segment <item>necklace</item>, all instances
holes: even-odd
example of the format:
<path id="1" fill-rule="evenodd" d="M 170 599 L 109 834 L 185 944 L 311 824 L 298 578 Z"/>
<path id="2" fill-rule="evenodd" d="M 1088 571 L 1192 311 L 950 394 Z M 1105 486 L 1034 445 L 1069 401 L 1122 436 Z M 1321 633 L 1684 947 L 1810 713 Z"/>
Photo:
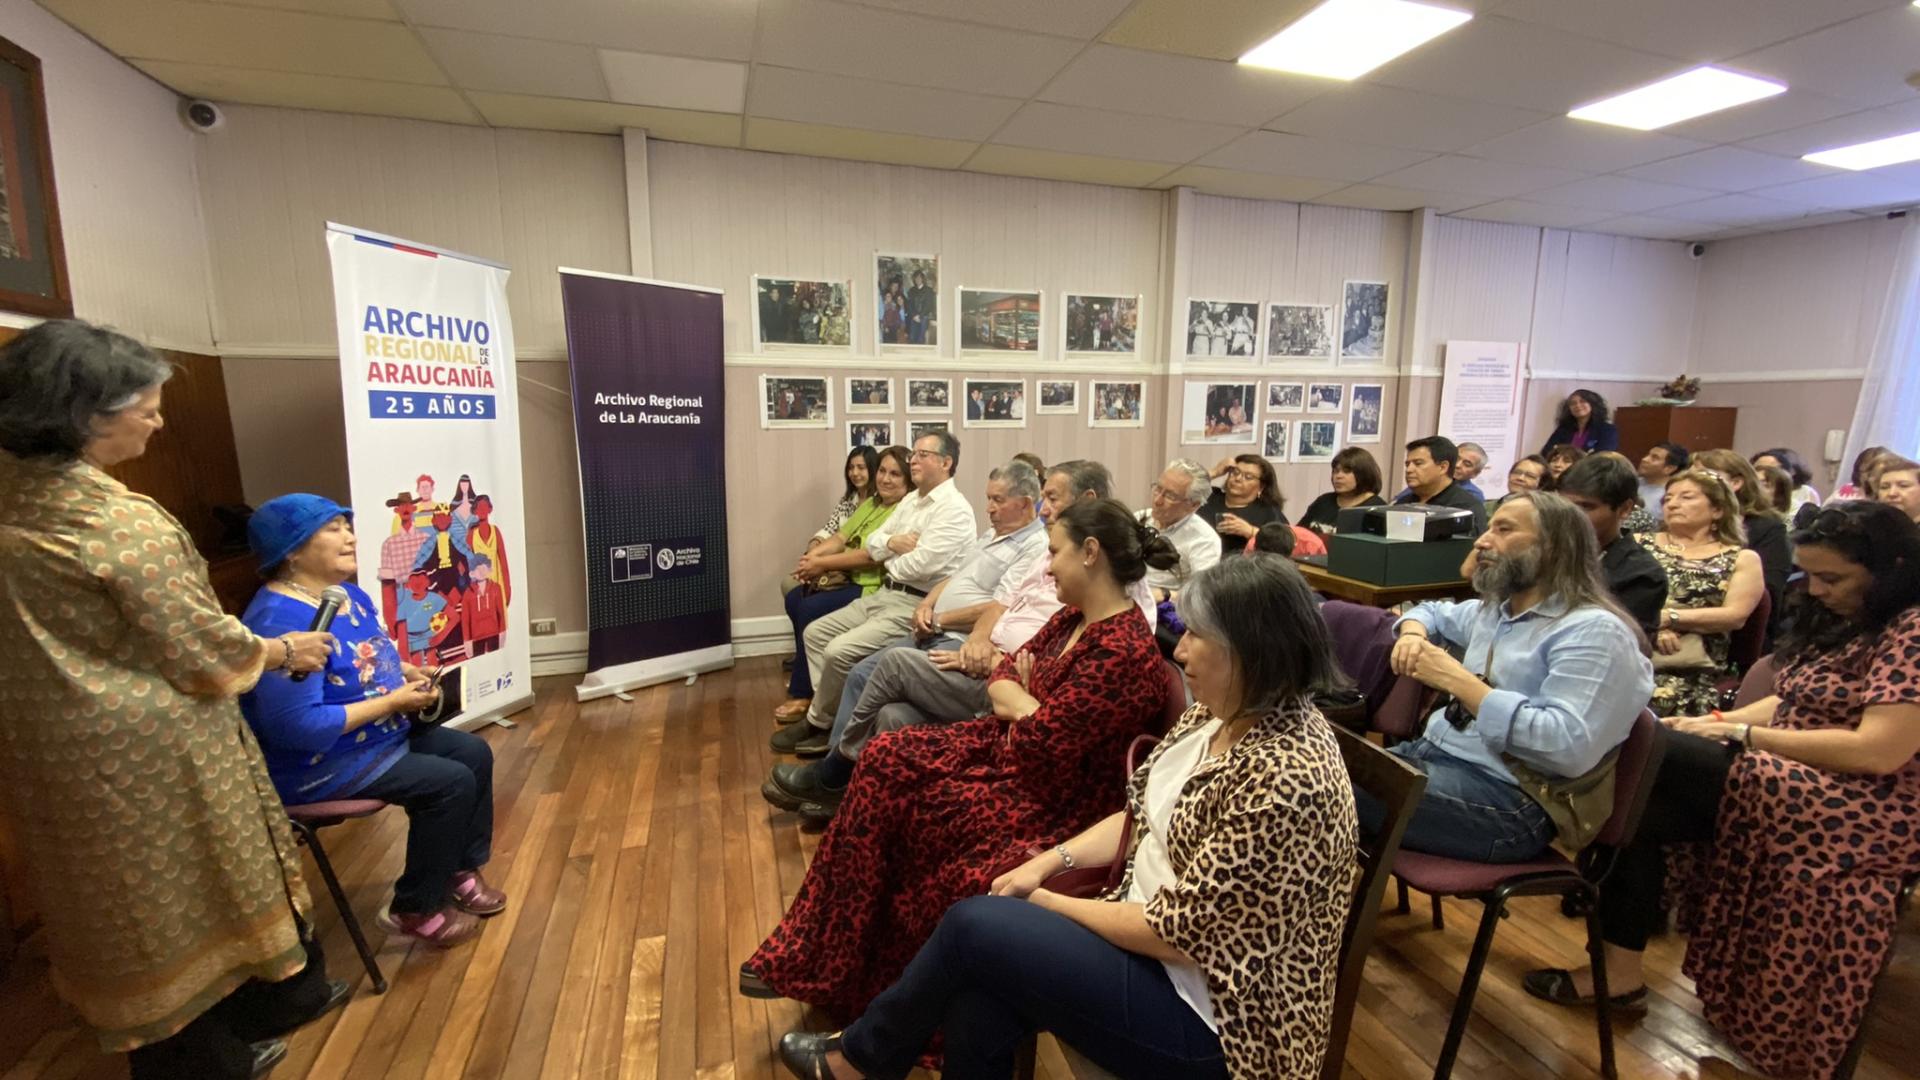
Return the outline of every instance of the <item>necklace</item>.
<path id="1" fill-rule="evenodd" d="M 289 578 L 285 578 L 274 583 L 294 592 L 318 606 L 322 603 L 322 598 Z"/>
<path id="2" fill-rule="evenodd" d="M 1670 533 L 1663 533 L 1667 538 L 1667 542 L 1659 545 L 1664 549 L 1676 555 L 1686 556 L 1687 552 L 1700 548 L 1709 547 L 1718 549 L 1723 546 L 1717 538 L 1709 537 L 1698 541 L 1686 542 Z"/>

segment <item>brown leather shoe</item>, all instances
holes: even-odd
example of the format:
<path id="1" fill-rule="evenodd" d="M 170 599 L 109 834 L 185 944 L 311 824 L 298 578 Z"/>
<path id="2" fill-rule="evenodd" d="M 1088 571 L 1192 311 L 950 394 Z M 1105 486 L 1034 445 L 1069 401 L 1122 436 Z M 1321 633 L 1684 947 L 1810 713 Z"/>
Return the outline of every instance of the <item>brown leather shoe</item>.
<path id="1" fill-rule="evenodd" d="M 507 905 L 507 897 L 503 892 L 488 885 L 478 870 L 460 872 L 455 875 L 452 896 L 453 903 L 469 913 L 483 917 L 491 917 L 504 911 Z"/>
<path id="2" fill-rule="evenodd" d="M 774 717 L 782 723 L 790 723 L 806 715 L 810 708 L 812 698 L 793 698 L 784 702 L 773 710 Z"/>

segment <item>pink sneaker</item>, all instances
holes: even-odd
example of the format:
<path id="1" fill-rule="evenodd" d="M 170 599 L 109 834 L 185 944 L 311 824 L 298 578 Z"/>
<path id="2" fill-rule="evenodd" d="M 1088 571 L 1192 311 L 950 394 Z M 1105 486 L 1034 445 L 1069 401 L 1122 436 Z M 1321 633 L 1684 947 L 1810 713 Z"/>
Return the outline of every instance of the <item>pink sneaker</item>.
<path id="1" fill-rule="evenodd" d="M 490 917 L 505 911 L 507 898 L 503 892 L 489 886 L 478 870 L 460 872 L 455 875 L 452 899 L 454 904 L 463 910 L 477 916 Z"/>
<path id="2" fill-rule="evenodd" d="M 449 905 L 440 911 L 424 915 L 400 914 L 392 912 L 384 906 L 376 918 L 377 924 L 390 933 L 414 938 L 439 948 L 451 948 L 469 941 L 481 932 L 483 925 L 479 918 L 453 905 Z"/>

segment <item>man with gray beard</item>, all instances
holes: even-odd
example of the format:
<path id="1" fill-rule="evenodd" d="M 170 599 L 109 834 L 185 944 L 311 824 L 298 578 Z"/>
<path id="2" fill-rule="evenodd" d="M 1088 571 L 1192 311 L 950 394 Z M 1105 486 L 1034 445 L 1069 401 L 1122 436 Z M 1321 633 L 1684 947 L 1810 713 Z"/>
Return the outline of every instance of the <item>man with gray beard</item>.
<path id="1" fill-rule="evenodd" d="M 1511 863 L 1535 859 L 1567 826 L 1546 811 L 1547 786 L 1605 773 L 1652 693 L 1653 671 L 1640 633 L 1612 597 L 1600 573 L 1596 537 L 1586 514 L 1562 497 L 1546 492 L 1521 492 L 1501 505 L 1461 568 L 1480 598 L 1462 602 L 1427 602 L 1412 609 L 1397 625 L 1391 667 L 1442 694 L 1422 736 L 1391 749 L 1427 774 L 1427 786 L 1402 842 L 1410 850 L 1479 862 Z M 1378 824 L 1381 808 L 1360 793 L 1362 824 Z"/>

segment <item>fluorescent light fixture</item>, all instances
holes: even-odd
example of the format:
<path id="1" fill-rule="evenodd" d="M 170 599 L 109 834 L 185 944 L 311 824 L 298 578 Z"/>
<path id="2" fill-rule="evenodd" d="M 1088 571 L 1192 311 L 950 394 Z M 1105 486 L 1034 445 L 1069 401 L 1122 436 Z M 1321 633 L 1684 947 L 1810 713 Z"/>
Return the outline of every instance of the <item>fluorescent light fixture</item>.
<path id="1" fill-rule="evenodd" d="M 1569 117 L 1646 131 L 1786 92 L 1787 85 L 1710 66 L 1701 66 L 1653 84 L 1572 110 Z"/>
<path id="2" fill-rule="evenodd" d="M 1329 0 L 1238 59 L 1241 64 L 1293 73 L 1347 80 L 1357 77 L 1473 18 L 1472 13 L 1404 0 Z"/>
<path id="3" fill-rule="evenodd" d="M 1856 171 L 1871 169 L 1902 162 L 1920 160 L 1920 130 L 1858 144 L 1805 154 L 1802 160 Z"/>

